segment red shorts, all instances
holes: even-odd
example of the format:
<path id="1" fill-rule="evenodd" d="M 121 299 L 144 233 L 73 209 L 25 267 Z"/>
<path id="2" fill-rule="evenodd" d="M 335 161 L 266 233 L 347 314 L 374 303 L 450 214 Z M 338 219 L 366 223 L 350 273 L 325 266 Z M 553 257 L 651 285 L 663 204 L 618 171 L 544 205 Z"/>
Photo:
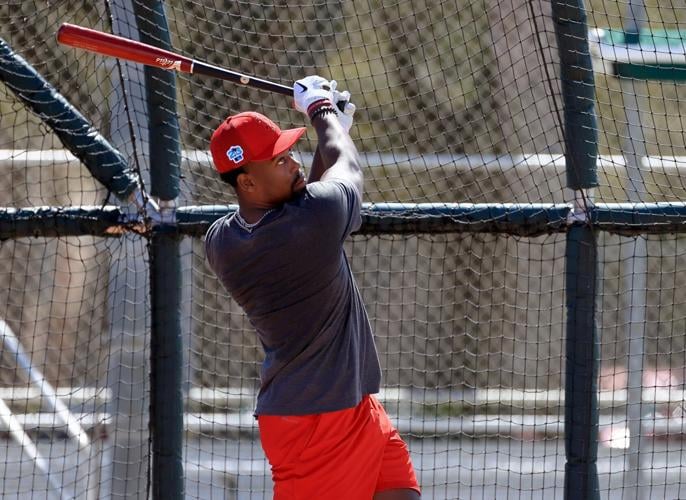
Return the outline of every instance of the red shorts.
<path id="1" fill-rule="evenodd" d="M 393 489 L 411 489 L 420 491 L 407 446 L 391 423 L 381 404 L 372 396 L 365 396 L 359 405 L 353 408 L 320 414 L 299 416 L 281 416 L 259 415 L 258 420 L 262 446 L 271 465 L 275 500 L 306 499 L 324 498 L 328 499 L 370 500 L 376 492 Z"/>

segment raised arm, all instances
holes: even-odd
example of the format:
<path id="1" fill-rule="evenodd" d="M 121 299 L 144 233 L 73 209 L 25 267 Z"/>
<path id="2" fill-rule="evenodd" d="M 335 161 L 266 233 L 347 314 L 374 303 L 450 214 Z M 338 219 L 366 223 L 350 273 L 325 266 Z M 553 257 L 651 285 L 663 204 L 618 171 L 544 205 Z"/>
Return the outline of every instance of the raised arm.
<path id="1" fill-rule="evenodd" d="M 314 155 L 307 182 L 309 183 L 316 182 L 320 180 L 322 175 L 326 169 L 324 166 L 320 151 L 317 145 Z"/>
<path id="2" fill-rule="evenodd" d="M 322 77 L 311 76 L 297 81 L 294 86 L 294 97 L 296 108 L 307 116 L 314 127 L 318 137 L 318 143 L 309 177 L 308 182 L 331 179 L 342 179 L 347 180 L 353 184 L 361 195 L 363 191 L 363 177 L 357 150 L 349 134 L 355 107 L 349 101 L 349 93 L 336 91 L 336 82 L 329 82 Z M 335 105 L 341 100 L 345 105 L 343 113 Z"/>
<path id="3" fill-rule="evenodd" d="M 316 115 L 312 122 L 318 137 L 318 148 L 321 159 L 322 171 L 321 180 L 340 179 L 347 180 L 355 185 L 361 196 L 363 192 L 363 175 L 360 165 L 359 156 L 356 148 L 348 133 L 344 131 L 335 114 L 327 114 Z"/>

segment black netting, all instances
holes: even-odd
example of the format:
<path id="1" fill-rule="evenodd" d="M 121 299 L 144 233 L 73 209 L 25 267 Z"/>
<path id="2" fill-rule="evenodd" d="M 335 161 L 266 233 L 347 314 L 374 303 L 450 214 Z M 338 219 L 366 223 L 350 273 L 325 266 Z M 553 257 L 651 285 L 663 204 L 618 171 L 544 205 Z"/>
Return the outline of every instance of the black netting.
<path id="1" fill-rule="evenodd" d="M 174 50 L 203 61 L 290 86 L 295 79 L 317 73 L 350 91 L 357 110 L 351 134 L 365 164 L 365 202 L 572 204 L 574 197 L 565 177 L 564 108 L 557 41 L 550 2 L 510 0 L 412 0 L 352 2 L 168 1 L 163 5 Z M 409 445 L 426 498 L 546 498 L 563 496 L 565 471 L 564 414 L 566 313 L 565 234 L 550 227 L 550 234 L 464 232 L 354 235 L 345 246 L 374 329 L 383 369 L 382 401 Z M 146 498 L 150 484 L 150 303 L 148 231 L 140 220 L 101 234 L 42 236 L 54 221 L 46 219 L 0 242 L 0 328 L 0 429 L 3 437 L 0 482 L 3 497 Z M 656 228 L 629 224 L 636 207 L 610 205 L 625 214 L 622 236 L 599 231 L 598 333 L 600 406 L 598 468 L 602 498 L 683 498 L 682 484 L 686 306 L 684 242 L 679 234 L 641 235 Z M 681 27 L 686 20 L 686 6 L 678 2 L 592 1 L 586 4 L 595 80 L 599 186 L 585 194 L 585 203 L 670 202 L 678 206 L 684 199 L 684 78 L 686 63 Z M 271 493 L 271 480 L 252 415 L 262 350 L 248 321 L 207 267 L 202 236 L 181 240 L 184 431 L 183 458 L 187 498 L 264 498 Z M 0 0 L 0 38 L 72 105 L 122 156 L 140 187 L 150 188 L 150 138 L 143 66 L 60 45 L 54 35 L 64 21 L 133 38 L 160 38 L 135 18 L 151 13 L 155 2 L 132 0 L 90 1 Z M 38 97 L 11 82 L 16 62 L 3 55 L 0 75 L 0 216 L 28 207 L 98 207 L 117 204 L 134 220 L 138 213 L 100 184 L 59 138 L 65 127 L 27 109 Z M 285 128 L 307 124 L 287 97 L 197 75 L 177 74 L 175 108 L 182 156 L 179 207 L 231 204 L 236 198 L 213 170 L 207 150 L 212 131 L 228 114 L 249 110 L 263 112 Z M 298 144 L 297 156 L 308 166 L 316 143 L 312 129 Z M 641 30 L 635 44 L 627 31 L 635 20 Z"/>

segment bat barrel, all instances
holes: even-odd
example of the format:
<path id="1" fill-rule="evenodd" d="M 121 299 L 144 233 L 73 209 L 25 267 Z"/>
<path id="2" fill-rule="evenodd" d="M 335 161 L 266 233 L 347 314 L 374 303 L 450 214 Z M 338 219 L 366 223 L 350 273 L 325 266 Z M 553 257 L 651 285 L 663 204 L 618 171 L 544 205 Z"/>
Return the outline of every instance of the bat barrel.
<path id="1" fill-rule="evenodd" d="M 262 79 L 256 78 L 189 58 L 176 53 L 143 43 L 107 33 L 75 25 L 65 23 L 58 29 L 57 38 L 59 43 L 96 53 L 165 69 L 214 77 L 230 81 L 235 83 L 285 95 L 292 96 L 293 91 L 291 87 Z"/>
<path id="2" fill-rule="evenodd" d="M 133 40 L 75 25 L 65 23 L 58 29 L 57 39 L 60 43 L 100 54 L 140 63 L 165 69 L 173 70 L 190 73 L 193 65 L 193 60 L 179 54 Z"/>

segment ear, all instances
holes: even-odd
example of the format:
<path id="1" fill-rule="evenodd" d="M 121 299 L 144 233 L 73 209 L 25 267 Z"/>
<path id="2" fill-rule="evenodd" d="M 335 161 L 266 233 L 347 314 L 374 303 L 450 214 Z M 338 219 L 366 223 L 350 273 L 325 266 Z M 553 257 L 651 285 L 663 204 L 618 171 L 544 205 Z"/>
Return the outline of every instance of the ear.
<path id="1" fill-rule="evenodd" d="M 255 182 L 251 175 L 247 172 L 243 172 L 238 175 L 236 181 L 237 185 L 242 191 L 247 192 L 253 192 L 256 187 Z"/>

